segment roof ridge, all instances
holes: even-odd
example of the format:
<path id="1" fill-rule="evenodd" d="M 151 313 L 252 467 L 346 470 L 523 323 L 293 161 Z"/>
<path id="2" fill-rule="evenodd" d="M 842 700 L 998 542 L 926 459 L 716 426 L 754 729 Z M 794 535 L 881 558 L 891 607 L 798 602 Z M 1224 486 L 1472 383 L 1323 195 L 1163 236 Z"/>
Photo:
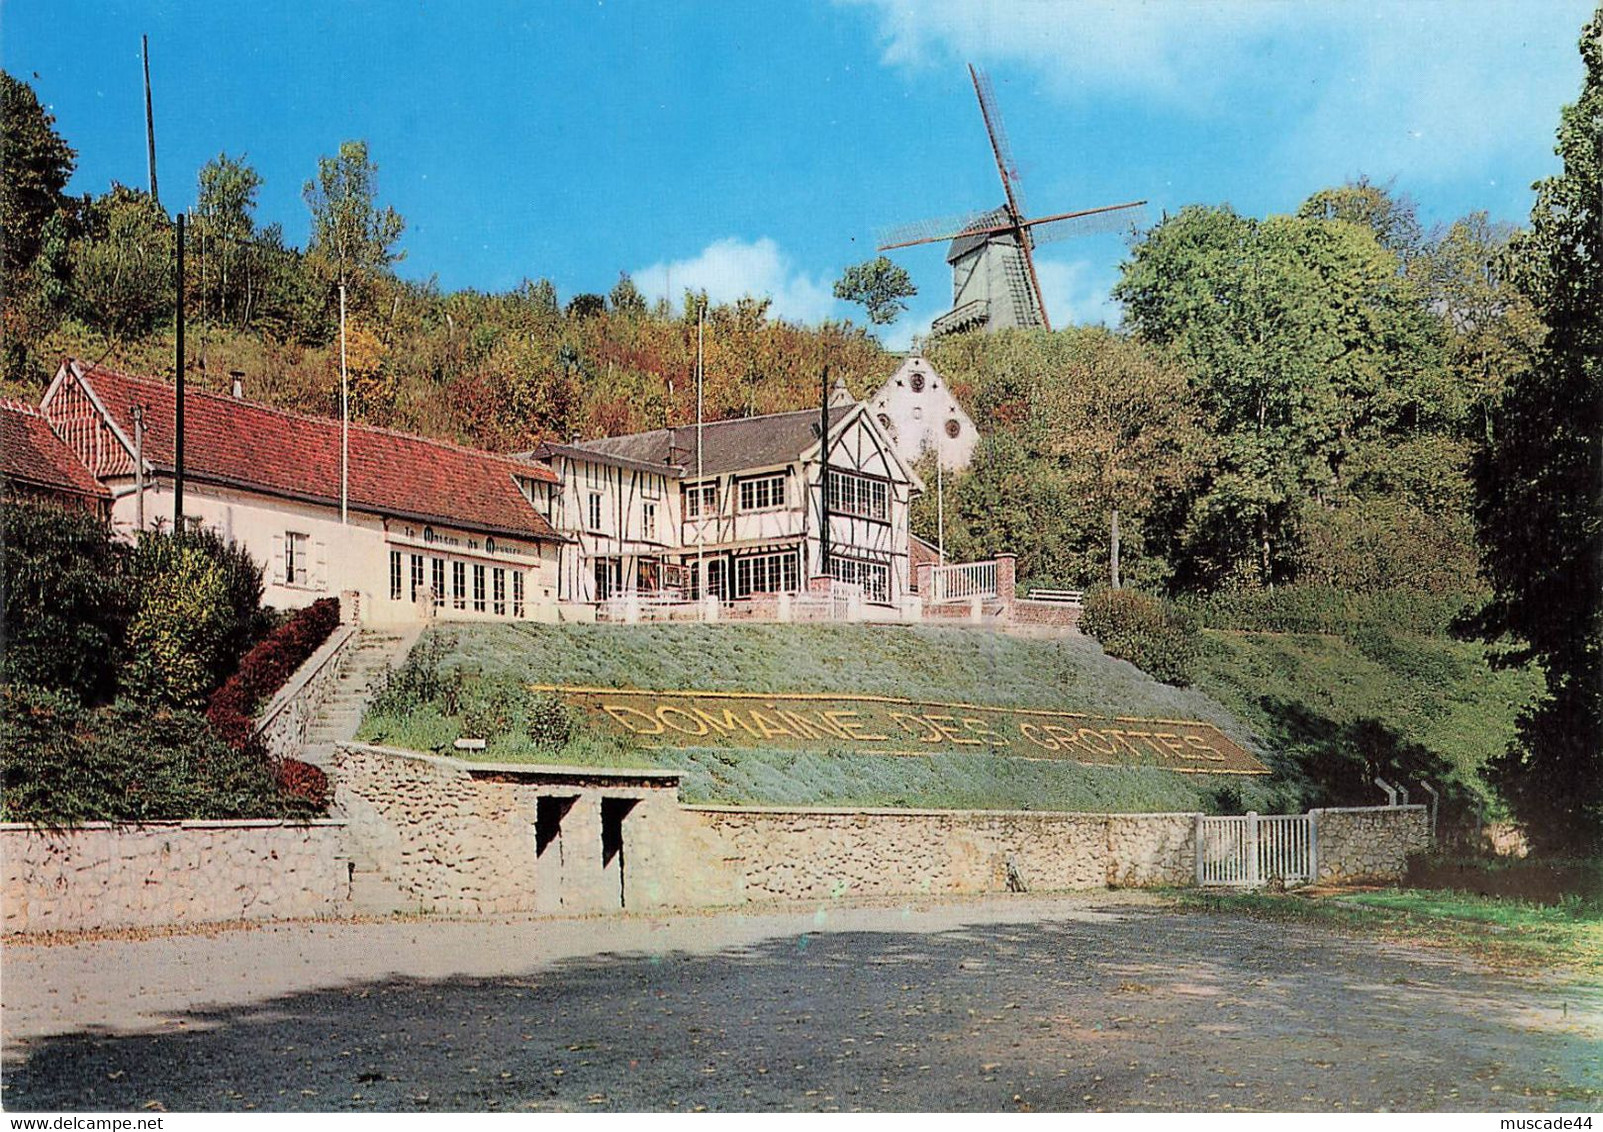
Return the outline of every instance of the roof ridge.
<path id="1" fill-rule="evenodd" d="M 435 445 L 473 456 L 484 457 L 515 464 L 524 463 L 512 454 L 503 454 L 398 429 L 352 420 L 349 425 L 352 429 Z M 341 423 L 338 418 L 296 410 L 202 388 L 186 389 L 186 396 L 201 396 L 236 406 L 242 405 L 281 416 L 333 427 Z M 159 387 L 176 395 L 176 386 L 160 378 L 130 373 L 97 363 L 90 363 L 82 370 L 86 377 L 101 372 L 131 382 Z M 78 362 L 69 357 L 66 362 Z"/>
<path id="2" fill-rule="evenodd" d="M 43 419 L 43 415 L 38 407 L 30 402 L 17 398 L 0 398 L 0 410 L 19 413 Z"/>

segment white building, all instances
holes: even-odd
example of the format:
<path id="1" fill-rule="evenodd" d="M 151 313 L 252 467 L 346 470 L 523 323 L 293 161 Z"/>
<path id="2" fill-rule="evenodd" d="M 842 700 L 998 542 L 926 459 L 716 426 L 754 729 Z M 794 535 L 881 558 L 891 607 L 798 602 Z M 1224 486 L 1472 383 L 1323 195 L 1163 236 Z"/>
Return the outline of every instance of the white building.
<path id="1" fill-rule="evenodd" d="M 809 410 L 670 428 L 570 445 L 544 445 L 530 456 L 551 468 L 560 484 L 552 522 L 572 539 L 562 551 L 557 597 L 564 602 L 593 602 L 634 593 L 694 599 L 705 591 L 725 601 L 804 591 L 813 577 L 827 576 L 861 586 L 866 603 L 899 614 L 910 595 L 908 507 L 924 486 L 867 410 L 839 385 L 832 397 L 828 444 L 829 490 L 827 501 L 821 490 L 821 411 Z M 827 505 L 828 569 L 822 571 L 824 516 Z"/>
<path id="2" fill-rule="evenodd" d="M 965 471 L 971 462 L 978 435 L 973 422 L 941 376 L 926 358 L 911 355 L 868 400 L 867 404 L 876 422 L 891 440 L 897 454 L 904 464 L 914 465 L 928 452 L 934 452 L 947 472 Z"/>
<path id="3" fill-rule="evenodd" d="M 385 429 L 351 424 L 344 512 L 342 517 L 341 426 L 337 420 L 301 414 L 196 389 L 185 393 L 184 519 L 214 528 L 266 564 L 265 603 L 296 608 L 323 596 L 338 596 L 356 607 L 342 612 L 367 622 L 400 622 L 432 617 L 467 620 L 556 620 L 558 550 L 563 542 L 546 517 L 553 511 L 555 477 L 549 468 Z M 63 363 L 38 410 L 110 493 L 112 523 L 126 534 L 174 521 L 176 390 L 166 383 L 69 360 Z"/>

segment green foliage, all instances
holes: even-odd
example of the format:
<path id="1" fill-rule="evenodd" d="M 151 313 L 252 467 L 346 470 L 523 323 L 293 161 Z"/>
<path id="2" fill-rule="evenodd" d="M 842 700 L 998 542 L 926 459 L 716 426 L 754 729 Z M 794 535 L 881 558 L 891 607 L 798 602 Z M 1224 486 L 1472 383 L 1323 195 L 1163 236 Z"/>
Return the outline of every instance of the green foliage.
<path id="1" fill-rule="evenodd" d="M 109 192 L 91 202 L 84 210 L 81 237 L 73 242 L 71 253 L 75 315 L 87 325 L 119 339 L 149 334 L 158 323 L 171 317 L 174 306 L 175 246 L 174 227 L 157 202 L 145 192 L 115 184 Z"/>
<path id="2" fill-rule="evenodd" d="M 130 608 L 130 593 L 122 575 L 126 550 L 114 541 L 108 525 L 87 512 L 50 506 L 7 501 L 1 508 L 5 644 L 0 651 L 0 681 L 57 690 L 91 703 L 105 702 L 114 695 Z"/>
<path id="3" fill-rule="evenodd" d="M 1108 655 L 1129 661 L 1158 680 L 1181 687 L 1191 683 L 1191 668 L 1199 647 L 1197 624 L 1190 614 L 1164 599 L 1129 589 L 1098 589 L 1086 596 L 1080 629 L 1098 641 Z"/>
<path id="4" fill-rule="evenodd" d="M 330 286 L 343 281 L 356 292 L 349 297 L 361 309 L 373 307 L 379 281 L 405 253 L 394 248 L 405 228 L 405 222 L 393 207 L 377 205 L 377 166 L 370 160 L 366 141 L 350 140 L 342 142 L 336 155 L 319 158 L 318 179 L 304 183 L 303 197 L 312 214 L 311 237 L 306 254 L 313 267 L 322 274 Z"/>
<path id="5" fill-rule="evenodd" d="M 1241 218 L 1227 208 L 1188 207 L 1149 231 L 1135 248 L 1115 291 L 1132 326 L 1149 342 L 1171 349 L 1187 368 L 1216 442 L 1211 463 L 1169 535 L 1182 584 L 1209 587 L 1242 582 L 1272 584 L 1295 577 L 1298 521 L 1306 500 L 1344 503 L 1350 494 L 1347 466 L 1362 449 L 1433 425 L 1441 404 L 1440 331 L 1394 254 L 1380 244 L 1373 229 L 1343 219 Z"/>
<path id="6" fill-rule="evenodd" d="M 6 686 L 0 690 L 0 773 L 3 777 L 0 818 L 58 826 L 94 821 L 266 818 L 293 816 L 301 811 L 281 793 L 272 767 L 253 750 L 234 750 L 214 734 L 203 716 L 188 711 L 124 702 L 89 710 L 59 693 Z"/>
<path id="7" fill-rule="evenodd" d="M 31 86 L 0 70 L 0 134 L 6 142 L 0 153 L 0 265 L 7 280 L 17 280 L 37 256 L 45 221 L 68 206 L 63 191 L 74 170 L 76 154 L 55 129 L 54 118 L 40 104 Z"/>
<path id="8" fill-rule="evenodd" d="M 530 739 L 536 747 L 549 748 L 559 748 L 565 746 L 574 736 L 578 728 L 572 713 L 558 696 L 548 693 L 533 696 L 529 699 L 526 714 L 526 728 Z"/>
<path id="9" fill-rule="evenodd" d="M 197 709 L 231 671 L 250 644 L 266 629 L 261 610 L 262 570 L 243 549 L 208 530 L 181 533 L 143 532 L 131 560 L 131 579 L 138 597 L 127 635 L 129 662 L 122 676 L 128 695 L 139 702 Z"/>
<path id="10" fill-rule="evenodd" d="M 1396 589 L 1362 592 L 1325 584 L 1311 583 L 1277 587 L 1271 590 L 1233 590 L 1181 601 L 1204 628 L 1250 632 L 1342 635 L 1349 637 L 1370 627 L 1381 627 L 1395 633 L 1443 637 L 1472 603 L 1472 594 Z"/>
<path id="11" fill-rule="evenodd" d="M 908 306 L 903 300 L 916 295 L 917 291 L 907 271 L 882 255 L 875 259 L 848 267 L 832 289 L 836 298 L 862 305 L 870 322 L 875 325 L 890 325 Z"/>
<path id="12" fill-rule="evenodd" d="M 1603 8 L 1582 29 L 1580 47 L 1586 73 L 1581 97 L 1561 112 L 1557 149 L 1565 171 L 1538 184 L 1530 231 L 1513 242 L 1518 284 L 1548 327 L 1532 366 L 1511 378 L 1492 416 L 1492 441 L 1478 455 L 1474 471 L 1484 568 L 1494 593 L 1484 621 L 1488 634 L 1511 633 L 1522 640 L 1547 673 L 1547 696 L 1522 719 L 1519 740 L 1492 769 L 1492 778 L 1508 798 L 1534 846 L 1546 852 L 1603 853 L 1603 509 L 1603 331 L 1603 54 Z"/>
<path id="13" fill-rule="evenodd" d="M 1222 595 L 1192 607 L 1213 625 L 1239 624 L 1243 631 L 1206 630 L 1194 670 L 1195 685 L 1228 707 L 1263 739 L 1278 779 L 1296 791 L 1304 805 L 1374 804 L 1379 796 L 1370 781 L 1377 774 L 1406 783 L 1419 799 L 1416 784 L 1425 779 L 1447 794 L 1443 831 L 1489 799 L 1480 769 L 1502 751 L 1514 734 L 1518 711 L 1541 688 L 1541 672 L 1531 669 L 1493 669 L 1484 646 L 1440 637 L 1439 622 L 1451 612 L 1423 597 L 1410 606 L 1390 594 L 1378 599 L 1296 587 L 1263 595 Z M 1430 635 L 1414 634 L 1410 617 Z"/>

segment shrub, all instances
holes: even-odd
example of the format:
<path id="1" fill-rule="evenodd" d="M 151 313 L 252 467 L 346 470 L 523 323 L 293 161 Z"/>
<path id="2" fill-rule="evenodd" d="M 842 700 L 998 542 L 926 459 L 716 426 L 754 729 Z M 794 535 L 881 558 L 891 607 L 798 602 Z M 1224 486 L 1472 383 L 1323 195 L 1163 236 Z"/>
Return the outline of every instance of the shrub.
<path id="1" fill-rule="evenodd" d="M 107 702 L 114 695 L 130 610 L 129 589 L 123 577 L 128 550 L 113 540 L 109 525 L 86 512 L 39 504 L 6 502 L 0 514 L 4 529 L 0 550 L 3 568 L 5 644 L 0 651 L 0 682 L 60 690 L 89 703 Z"/>
<path id="2" fill-rule="evenodd" d="M 1222 591 L 1201 599 L 1186 600 L 1185 605 L 1205 628 L 1251 632 L 1311 633 L 1350 636 L 1378 625 L 1390 632 L 1426 636 L 1445 635 L 1474 599 L 1469 593 L 1432 593 L 1414 589 L 1396 589 L 1362 593 L 1326 585 L 1300 584 L 1266 589 Z"/>
<path id="3" fill-rule="evenodd" d="M 1129 589 L 1102 589 L 1087 595 L 1080 623 L 1081 629 L 1100 643 L 1105 653 L 1128 661 L 1160 681 L 1182 687 L 1190 683 L 1192 664 L 1198 654 L 1200 639 L 1194 618 L 1163 599 Z"/>
<path id="4" fill-rule="evenodd" d="M 37 689 L 7 688 L 0 692 L 0 768 L 4 784 L 0 813 L 4 819 L 54 825 L 94 821 L 268 818 L 295 816 L 304 809 L 285 800 L 273 769 L 253 751 L 235 749 L 221 740 L 199 713 L 122 701 L 101 708 L 86 709 L 67 696 Z"/>
<path id="5" fill-rule="evenodd" d="M 399 669 L 388 669 L 373 682 L 370 710 L 376 714 L 404 716 L 420 708 L 438 703 L 446 714 L 457 714 L 461 681 L 457 673 L 445 673 L 441 666 L 443 659 L 456 650 L 457 638 L 452 634 L 430 631 L 412 650 Z"/>
<path id="6" fill-rule="evenodd" d="M 234 668 L 242 652 L 263 628 L 261 569 L 245 552 L 209 530 L 176 533 L 150 532 L 141 535 L 132 560 L 133 585 L 140 598 L 129 625 L 127 641 L 130 661 L 124 673 L 124 691 L 140 702 L 197 709 Z"/>
<path id="7" fill-rule="evenodd" d="M 531 696 L 528 703 L 526 729 L 531 740 L 537 747 L 556 748 L 566 745 L 573 738 L 576 728 L 572 713 L 557 695 L 547 693 Z"/>
<path id="8" fill-rule="evenodd" d="M 325 813 L 330 800 L 330 784 L 327 774 L 317 766 L 295 759 L 279 760 L 275 768 L 275 777 L 286 810 L 298 816 L 311 816 Z"/>
<path id="9" fill-rule="evenodd" d="M 206 715 L 216 729 L 232 746 L 243 747 L 249 740 L 256 713 L 322 645 L 340 624 L 340 606 L 337 598 L 324 598 L 296 612 L 245 655 L 236 672 L 210 696 Z"/>

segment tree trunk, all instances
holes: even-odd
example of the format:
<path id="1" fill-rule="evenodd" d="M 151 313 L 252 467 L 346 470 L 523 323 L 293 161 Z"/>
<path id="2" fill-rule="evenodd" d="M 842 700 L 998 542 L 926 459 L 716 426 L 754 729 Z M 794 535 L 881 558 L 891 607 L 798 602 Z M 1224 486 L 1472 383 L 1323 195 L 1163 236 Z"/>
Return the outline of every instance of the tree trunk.
<path id="1" fill-rule="evenodd" d="M 1120 548 L 1119 510 L 1116 506 L 1111 513 L 1110 536 L 1111 585 L 1114 590 L 1121 589 Z"/>

